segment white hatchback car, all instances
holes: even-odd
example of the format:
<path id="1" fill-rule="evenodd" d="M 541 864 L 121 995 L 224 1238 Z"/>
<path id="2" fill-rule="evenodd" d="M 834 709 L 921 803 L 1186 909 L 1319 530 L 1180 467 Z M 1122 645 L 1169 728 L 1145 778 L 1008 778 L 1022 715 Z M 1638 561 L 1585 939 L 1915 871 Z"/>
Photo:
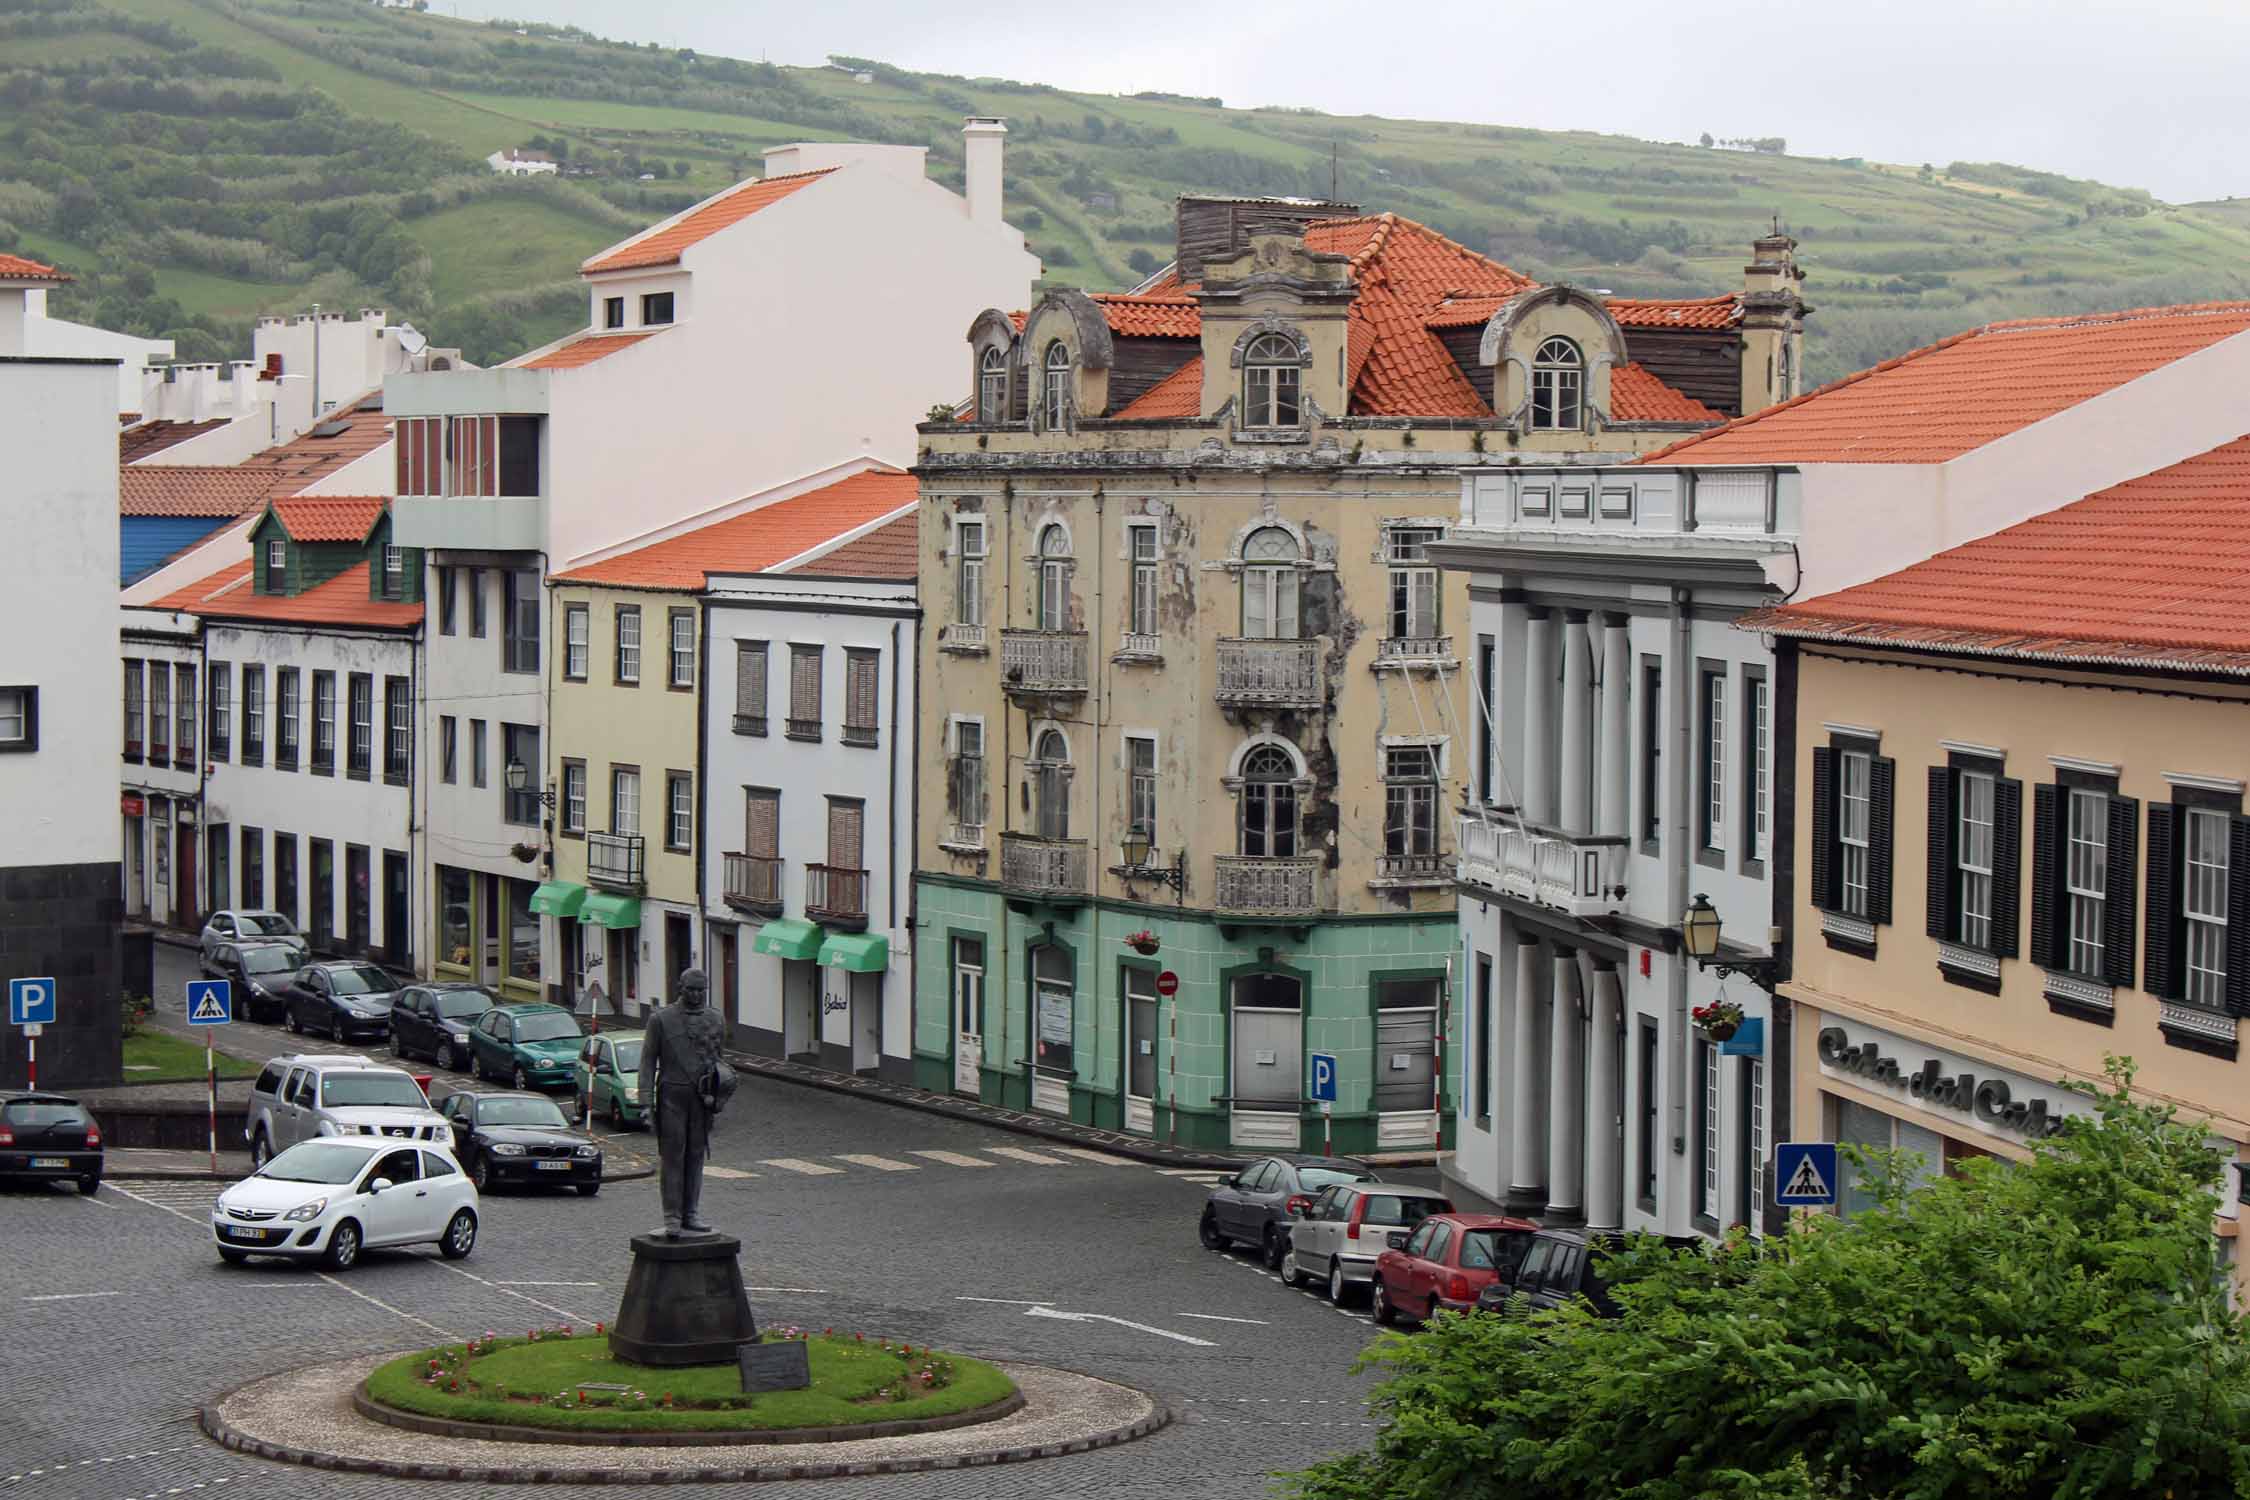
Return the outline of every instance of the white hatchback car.
<path id="1" fill-rule="evenodd" d="M 435 1243 L 447 1259 L 466 1258 L 476 1245 L 480 1197 L 448 1148 L 432 1142 L 406 1144 L 390 1138 L 345 1138 L 307 1140 L 273 1157 L 258 1172 L 222 1192 L 211 1209 L 214 1240 L 221 1260 L 238 1264 L 254 1254 L 319 1261 L 338 1271 L 351 1267 L 365 1249 Z"/>

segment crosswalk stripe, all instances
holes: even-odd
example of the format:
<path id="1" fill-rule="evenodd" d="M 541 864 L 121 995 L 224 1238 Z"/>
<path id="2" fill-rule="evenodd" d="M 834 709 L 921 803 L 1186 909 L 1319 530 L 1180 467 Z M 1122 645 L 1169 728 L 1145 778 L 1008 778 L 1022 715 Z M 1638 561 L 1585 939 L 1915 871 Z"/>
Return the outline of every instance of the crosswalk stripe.
<path id="1" fill-rule="evenodd" d="M 857 1165 L 888 1172 L 910 1171 L 919 1170 L 916 1166 L 883 1156 L 868 1154 L 840 1154 L 836 1159 Z"/>
<path id="2" fill-rule="evenodd" d="M 993 1163 L 959 1153 L 942 1150 L 915 1150 L 908 1153 L 952 1166 L 978 1168 L 991 1167 Z"/>
<path id="3" fill-rule="evenodd" d="M 1015 1161 L 1036 1165 L 1065 1165 L 1065 1162 L 1058 1158 L 1019 1148 L 1009 1147 L 989 1147 L 984 1149 L 988 1154 L 1005 1157 Z"/>
<path id="4" fill-rule="evenodd" d="M 755 1178 L 758 1174 L 739 1169 L 713 1165 L 706 1165 L 703 1175 L 720 1180 L 739 1180 Z"/>
<path id="5" fill-rule="evenodd" d="M 1161 1175 L 1200 1185 L 1214 1184 L 1230 1174 L 1221 1171 L 1200 1169 L 1159 1169 Z"/>
<path id="6" fill-rule="evenodd" d="M 764 1159 L 761 1164 L 810 1176 L 817 1175 L 842 1175 L 842 1169 L 823 1165 L 807 1160 L 791 1158 Z"/>
<path id="7" fill-rule="evenodd" d="M 1108 1166 L 1128 1166 L 1137 1164 L 1126 1158 L 1086 1148 L 1062 1147 L 1051 1148 L 1063 1155 L 1090 1163 Z"/>

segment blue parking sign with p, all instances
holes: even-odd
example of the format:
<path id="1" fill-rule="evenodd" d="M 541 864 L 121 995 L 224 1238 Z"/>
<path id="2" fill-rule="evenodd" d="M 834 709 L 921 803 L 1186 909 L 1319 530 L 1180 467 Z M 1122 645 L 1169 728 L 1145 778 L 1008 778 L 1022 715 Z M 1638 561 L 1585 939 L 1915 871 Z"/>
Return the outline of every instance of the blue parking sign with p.
<path id="1" fill-rule="evenodd" d="M 56 982 L 52 977 L 13 978 L 9 982 L 9 1024 L 19 1026 L 55 1024 L 58 1019 Z"/>
<path id="2" fill-rule="evenodd" d="M 186 984 L 186 1020 L 191 1026 L 226 1024 L 231 1021 L 231 982 L 224 980 L 195 980 Z"/>
<path id="3" fill-rule="evenodd" d="M 1311 1059 L 1310 1098 L 1316 1102 L 1334 1102 L 1337 1098 L 1337 1061 L 1333 1054 L 1313 1053 Z"/>

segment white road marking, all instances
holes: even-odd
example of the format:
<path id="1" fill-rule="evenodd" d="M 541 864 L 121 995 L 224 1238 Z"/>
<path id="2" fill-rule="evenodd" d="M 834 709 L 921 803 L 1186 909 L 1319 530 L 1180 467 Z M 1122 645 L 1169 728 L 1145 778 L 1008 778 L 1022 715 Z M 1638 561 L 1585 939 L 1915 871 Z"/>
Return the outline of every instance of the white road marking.
<path id="1" fill-rule="evenodd" d="M 1174 1168 L 1172 1169 L 1158 1169 L 1160 1174 L 1197 1185 L 1212 1185 L 1233 1174 L 1215 1170 Z"/>
<path id="2" fill-rule="evenodd" d="M 318 1272 L 318 1279 L 352 1296 L 435 1333 L 447 1340 L 459 1338 L 458 1334 L 349 1286 L 327 1272 Z"/>
<path id="3" fill-rule="evenodd" d="M 1032 1307 L 1051 1305 L 1039 1299 L 1011 1299 L 956 1295 L 955 1300 L 992 1304 Z"/>
<path id="4" fill-rule="evenodd" d="M 143 1204 L 158 1209 L 199 1227 L 203 1227 L 206 1221 L 196 1216 L 183 1213 L 179 1209 L 136 1192 L 120 1187 L 113 1183 L 105 1183 L 104 1187 Z"/>
<path id="5" fill-rule="evenodd" d="M 882 1171 L 894 1172 L 920 1170 L 916 1166 L 883 1156 L 867 1154 L 840 1154 L 836 1159 Z"/>
<path id="6" fill-rule="evenodd" d="M 1219 1347 L 1214 1342 L 1185 1334 L 1104 1314 L 1063 1311 L 1043 1304 L 1028 1307 L 1025 1315 L 1072 1321 L 1100 1321 L 1170 1339 L 1198 1347 Z"/>
<path id="7" fill-rule="evenodd" d="M 759 1286 L 746 1287 L 746 1291 L 767 1294 L 829 1295 L 828 1289 L 817 1289 L 793 1287 Z"/>
<path id="8" fill-rule="evenodd" d="M 602 1283 L 589 1281 L 547 1281 L 518 1280 L 514 1281 L 496 1281 L 491 1284 L 501 1287 L 556 1287 L 587 1288 L 598 1287 Z"/>
<path id="9" fill-rule="evenodd" d="M 29 1295 L 19 1299 L 28 1302 L 57 1302 L 61 1301 L 111 1297 L 123 1295 L 117 1291 Z"/>
<path id="10" fill-rule="evenodd" d="M 993 1163 L 959 1153 L 945 1150 L 914 1150 L 908 1153 L 950 1166 L 976 1168 L 990 1168 Z"/>
<path id="11" fill-rule="evenodd" d="M 439 1259 L 432 1262 L 442 1269 L 458 1274 L 501 1293 L 556 1314 L 574 1323 L 594 1321 L 581 1315 L 521 1292 L 513 1291 L 511 1287 L 476 1275 L 446 1261 Z"/>
<path id="12" fill-rule="evenodd" d="M 1176 1315 L 1194 1319 L 1260 1326 L 1267 1326 L 1264 1320 L 1186 1312 L 1181 1312 Z"/>
<path id="13" fill-rule="evenodd" d="M 1055 1147 L 1051 1148 L 1060 1154 L 1093 1164 L 1109 1166 L 1129 1166 L 1137 1164 L 1126 1158 L 1087 1148 L 1067 1147 Z"/>
<path id="14" fill-rule="evenodd" d="M 842 1175 L 842 1169 L 827 1166 L 801 1159 L 791 1158 L 763 1159 L 761 1164 L 809 1176 L 826 1175 Z"/>
<path id="15" fill-rule="evenodd" d="M 24 1479 L 81 1467 L 139 1460 L 148 1457 L 185 1451 L 201 1444 L 182 1444 L 163 1448 L 137 1451 L 125 1454 L 62 1462 L 0 1477 L 0 1482 L 13 1483 Z"/>
<path id="16" fill-rule="evenodd" d="M 755 1178 L 758 1174 L 739 1169 L 707 1164 L 703 1172 L 706 1177 L 722 1180 L 742 1180 Z"/>
<path id="17" fill-rule="evenodd" d="M 1002 1146 L 982 1148 L 989 1154 L 1028 1164 L 1044 1166 L 1067 1164 L 1059 1158 L 1020 1148 Z"/>

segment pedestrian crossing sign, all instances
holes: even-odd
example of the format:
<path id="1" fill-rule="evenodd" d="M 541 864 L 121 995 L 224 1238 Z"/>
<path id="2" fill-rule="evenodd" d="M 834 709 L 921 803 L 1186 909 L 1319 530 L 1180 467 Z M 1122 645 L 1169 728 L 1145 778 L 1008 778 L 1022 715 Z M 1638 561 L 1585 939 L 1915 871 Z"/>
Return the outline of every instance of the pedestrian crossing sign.
<path id="1" fill-rule="evenodd" d="M 231 1021 L 231 982 L 224 980 L 198 980 L 189 982 L 186 987 L 186 1018 L 189 1025 L 211 1025 L 226 1024 Z"/>
<path id="2" fill-rule="evenodd" d="M 1780 1143 L 1776 1153 L 1776 1180 L 1780 1184 L 1774 1200 L 1778 1205 L 1790 1207 L 1828 1206 L 1836 1202 L 1839 1177 L 1837 1146 L 1828 1142 Z"/>

